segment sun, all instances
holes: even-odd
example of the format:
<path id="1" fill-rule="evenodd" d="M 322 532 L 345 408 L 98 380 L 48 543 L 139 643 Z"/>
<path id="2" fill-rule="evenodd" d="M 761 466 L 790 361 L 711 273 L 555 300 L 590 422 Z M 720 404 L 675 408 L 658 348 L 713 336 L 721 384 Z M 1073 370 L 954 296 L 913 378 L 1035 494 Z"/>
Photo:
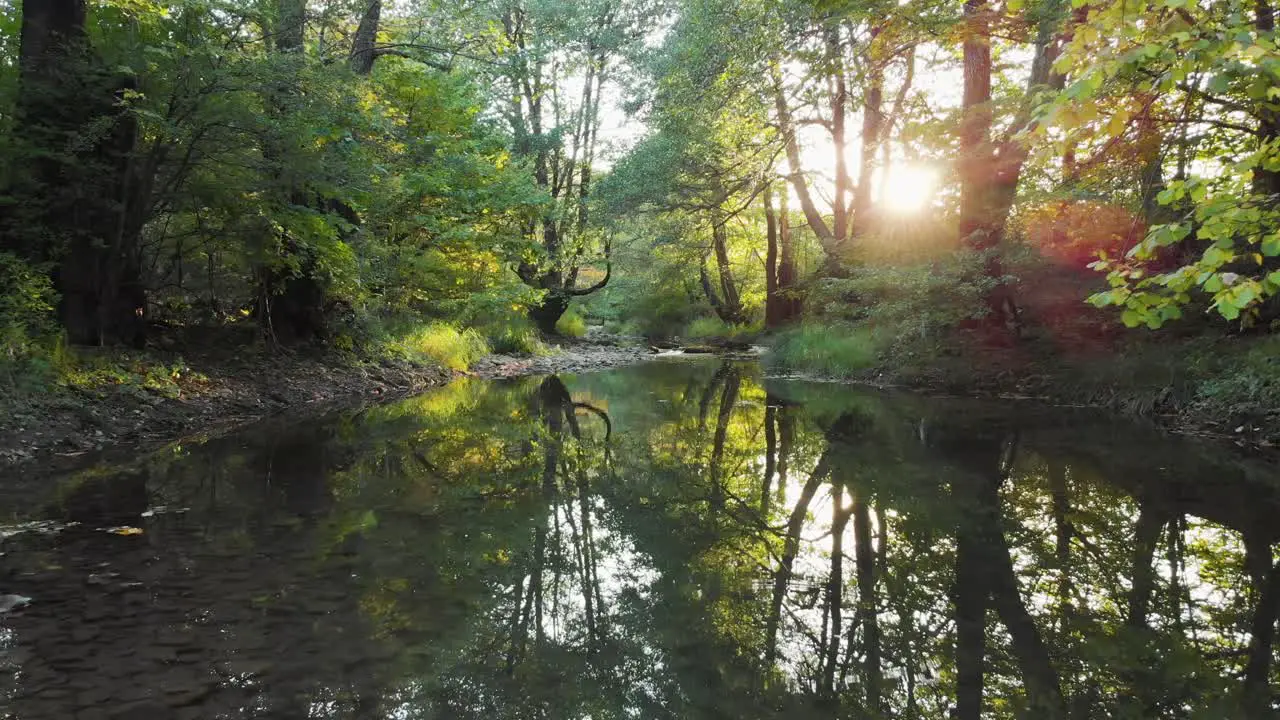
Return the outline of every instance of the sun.
<path id="1" fill-rule="evenodd" d="M 911 164 L 896 164 L 889 167 L 883 185 L 881 203 L 884 208 L 893 213 L 906 214 L 918 212 L 924 209 L 935 196 L 938 179 L 937 170 L 926 166 Z"/>

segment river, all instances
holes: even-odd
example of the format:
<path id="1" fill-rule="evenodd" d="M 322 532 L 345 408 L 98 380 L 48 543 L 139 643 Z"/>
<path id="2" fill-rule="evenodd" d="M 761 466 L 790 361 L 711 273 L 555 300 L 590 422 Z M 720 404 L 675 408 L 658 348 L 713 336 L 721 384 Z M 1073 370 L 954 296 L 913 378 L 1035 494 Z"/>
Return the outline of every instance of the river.
<path id="1" fill-rule="evenodd" d="M 709 720 L 713 718 L 1270 718 L 1280 575 L 1272 550 L 1280 530 L 1280 471 L 1266 459 L 1093 413 L 1011 403 L 932 398 L 832 384 L 764 379 L 752 363 L 674 358 L 603 372 L 497 381 L 463 380 L 406 401 L 300 421 L 264 423 L 232 435 L 35 482 L 9 478 L 0 492 L 0 718 L 619 718 Z"/>

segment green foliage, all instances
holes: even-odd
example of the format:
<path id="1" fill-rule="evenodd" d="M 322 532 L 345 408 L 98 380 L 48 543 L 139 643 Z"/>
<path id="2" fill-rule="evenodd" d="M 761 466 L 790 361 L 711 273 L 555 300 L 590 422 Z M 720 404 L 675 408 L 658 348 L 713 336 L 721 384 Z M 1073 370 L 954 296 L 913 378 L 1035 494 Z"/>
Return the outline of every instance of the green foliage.
<path id="1" fill-rule="evenodd" d="M 120 181 L 95 150 L 126 122 L 137 124 L 130 156 L 129 202 L 107 210 L 120 216 L 77 230 L 124 257 L 136 257 L 149 318 L 170 326 L 225 325 L 255 321 L 276 338 L 302 317 L 297 339 L 324 341 L 344 349 L 372 350 L 383 318 L 397 315 L 448 317 L 473 325 L 468 313 L 489 299 L 528 307 L 529 293 L 513 301 L 519 281 L 509 267 L 530 250 L 520 228 L 547 201 L 525 164 L 513 161 L 511 138 L 488 112 L 494 97 L 474 68 L 445 69 L 429 52 L 379 57 L 370 75 L 357 75 L 344 62 L 348 49 L 327 39 L 351 36 L 361 13 L 354 6 L 308 18 L 301 52 L 283 53 L 260 36 L 288 6 L 217 6 L 183 0 L 155 4 L 111 0 L 91 5 L 87 24 L 93 66 L 69 65 L 63 73 L 126 78 L 131 87 L 103 111 L 86 102 L 88 118 L 59 142 L 79 153 L 59 161 L 75 172 L 69 192 L 114 197 Z M 0 231 L 32 246 L 28 254 L 55 267 L 68 235 L 45 216 L 57 197 L 33 174 L 0 179 L 14 217 Z M 11 126 L 17 65 L 16 45 L 1 43 L 9 59 L 0 70 L 0 149 L 11 167 L 26 166 L 49 154 L 39 135 Z M 379 40 L 395 43 L 408 29 L 408 19 L 384 17 Z"/>
<path id="2" fill-rule="evenodd" d="M 432 322 L 420 326 L 389 342 L 385 346 L 388 353 L 415 362 L 436 364 L 454 370 L 466 370 L 473 362 L 490 353 L 489 343 L 479 332 L 470 328 L 460 330 L 451 324 L 440 322 Z"/>
<path id="3" fill-rule="evenodd" d="M 559 319 L 556 325 L 556 332 L 561 335 L 566 337 L 577 338 L 583 337 L 586 333 L 587 327 L 586 320 L 579 314 L 571 308 L 564 313 Z"/>
<path id="4" fill-rule="evenodd" d="M 753 341 L 760 335 L 763 329 L 762 323 L 758 321 L 754 323 L 738 325 L 728 325 L 715 316 L 698 318 L 689 323 L 681 334 L 682 338 L 704 341 L 718 341 L 740 343 Z"/>
<path id="5" fill-rule="evenodd" d="M 51 332 L 54 293 L 49 279 L 12 254 L 0 251 L 0 348 L 4 356 L 11 360 L 25 355 L 36 341 L 47 336 Z"/>
<path id="6" fill-rule="evenodd" d="M 13 379 L 14 373 L 24 369 L 45 349 L 50 348 L 57 333 L 53 314 L 54 294 L 50 281 L 45 274 L 37 272 L 26 263 L 9 253 L 0 252 L 0 367 Z"/>
<path id="7" fill-rule="evenodd" d="M 498 326 L 489 326 L 484 330 L 494 352 L 498 353 L 524 355 L 543 355 L 548 353 L 549 349 L 543 341 L 539 332 L 527 318 L 520 318 Z"/>
<path id="8" fill-rule="evenodd" d="M 1158 190 L 1153 201 L 1144 200 L 1149 228 L 1144 238 L 1126 252 L 1103 255 L 1092 267 L 1106 273 L 1111 289 L 1088 298 L 1097 307 L 1119 307 L 1124 325 L 1156 329 L 1183 316 L 1186 307 L 1206 307 L 1223 319 L 1248 325 L 1260 320 L 1265 302 L 1280 291 L 1280 211 L 1274 201 L 1280 185 L 1280 135 L 1274 120 L 1280 64 L 1274 31 L 1264 26 L 1263 6 L 1234 2 L 1198 5 L 1177 0 L 1156 4 L 1138 11 L 1121 0 L 1094 7 L 1056 64 L 1077 78 L 1044 113 L 1061 138 L 1054 149 L 1123 147 L 1128 142 L 1145 155 L 1147 193 Z M 1161 142 L 1176 146 L 1178 169 L 1173 180 L 1162 183 Z M 1180 118 L 1180 126 L 1157 126 L 1157 115 Z M 1205 132 L 1189 139 L 1186 126 L 1203 126 Z"/>
<path id="9" fill-rule="evenodd" d="M 1264 420 L 1280 403 L 1280 337 L 1261 337 L 1236 340 L 1228 344 L 1220 343 L 1210 349 L 1214 370 L 1205 374 L 1197 385 L 1195 402 L 1198 408 L 1210 416 L 1231 418 L 1242 417 L 1252 420 Z"/>
<path id="10" fill-rule="evenodd" d="M 780 333 L 775 339 L 766 361 L 772 368 L 782 371 L 809 374 L 830 378 L 853 378 L 874 367 L 879 360 L 884 343 L 876 332 L 866 327 L 856 327 L 844 324 L 819 324 L 807 323 Z"/>
<path id="11" fill-rule="evenodd" d="M 182 397 L 183 393 L 208 381 L 206 376 L 192 369 L 180 358 L 169 360 L 159 360 L 137 353 L 104 353 L 89 351 L 70 353 L 63 345 L 54 354 L 54 367 L 59 385 L 82 392 L 101 394 L 109 390 L 175 399 Z"/>
<path id="12" fill-rule="evenodd" d="M 811 311 L 819 317 L 864 326 L 890 342 L 898 352 L 925 351 L 946 340 L 947 334 L 962 323 L 983 318 L 988 311 L 984 298 L 995 282 L 983 272 L 984 256 L 966 251 L 962 251 L 930 261 L 899 265 L 870 264 L 850 269 L 848 278 L 822 280 L 812 289 L 808 305 Z"/>

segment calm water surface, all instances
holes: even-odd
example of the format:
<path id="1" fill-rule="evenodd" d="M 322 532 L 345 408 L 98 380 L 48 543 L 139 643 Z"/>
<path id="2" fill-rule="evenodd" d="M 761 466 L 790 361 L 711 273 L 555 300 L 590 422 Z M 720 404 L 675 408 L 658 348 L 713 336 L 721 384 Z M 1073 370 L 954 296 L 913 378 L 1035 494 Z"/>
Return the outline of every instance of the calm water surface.
<path id="1" fill-rule="evenodd" d="M 763 380 L 755 367 L 707 360 L 661 362 L 603 373 L 497 382 L 464 381 L 404 402 L 302 423 L 263 425 L 224 439 L 172 448 L 124 466 L 91 467 L 53 482 L 7 478 L 0 486 L 0 596 L 0 652 L 0 718 L 529 718 L 618 719 L 887 718 L 1248 718 L 1273 716 L 1280 573 L 1272 554 L 1280 529 L 1280 471 L 1265 460 L 1093 415 L 1025 406 L 892 395 L 827 384 Z"/>

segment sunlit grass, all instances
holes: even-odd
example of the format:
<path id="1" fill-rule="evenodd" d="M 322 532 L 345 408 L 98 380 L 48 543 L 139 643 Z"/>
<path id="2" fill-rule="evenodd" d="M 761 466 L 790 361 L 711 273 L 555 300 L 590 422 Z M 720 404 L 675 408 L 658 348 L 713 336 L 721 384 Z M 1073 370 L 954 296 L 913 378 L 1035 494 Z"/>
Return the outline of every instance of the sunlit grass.
<path id="1" fill-rule="evenodd" d="M 775 369 L 820 375 L 825 377 L 844 378 L 853 376 L 874 366 L 878 359 L 882 344 L 871 330 L 838 324 L 826 325 L 807 324 L 784 332 L 777 337 L 766 361 Z"/>
<path id="2" fill-rule="evenodd" d="M 732 325 L 724 322 L 717 317 L 702 317 L 694 320 L 689 323 L 682 334 L 687 339 L 704 341 L 749 342 L 755 339 L 762 331 L 762 323 L 756 322 L 740 325 Z"/>
<path id="3" fill-rule="evenodd" d="M 466 370 L 473 362 L 490 353 L 490 347 L 484 336 L 470 328 L 460 330 L 449 323 L 433 322 L 417 328 L 388 344 L 389 350 L 410 360 L 434 363 L 453 370 Z"/>
<path id="4" fill-rule="evenodd" d="M 551 351 L 543 341 L 539 333 L 526 318 L 518 318 L 497 322 L 484 326 L 480 329 L 494 353 L 525 355 L 545 355 Z"/>
<path id="5" fill-rule="evenodd" d="M 90 351 L 73 352 L 60 342 L 50 356 L 50 364 L 54 371 L 57 383 L 65 387 L 91 391 L 112 387 L 136 388 L 169 398 L 180 398 L 185 391 L 208 382 L 207 376 L 193 370 L 181 359 L 167 362 L 138 353 L 113 352 L 108 354 L 101 354 Z"/>
<path id="6" fill-rule="evenodd" d="M 587 327 L 585 319 L 571 308 L 561 316 L 556 325 L 556 332 L 561 335 L 567 337 L 578 338 L 583 337 L 586 333 Z"/>

